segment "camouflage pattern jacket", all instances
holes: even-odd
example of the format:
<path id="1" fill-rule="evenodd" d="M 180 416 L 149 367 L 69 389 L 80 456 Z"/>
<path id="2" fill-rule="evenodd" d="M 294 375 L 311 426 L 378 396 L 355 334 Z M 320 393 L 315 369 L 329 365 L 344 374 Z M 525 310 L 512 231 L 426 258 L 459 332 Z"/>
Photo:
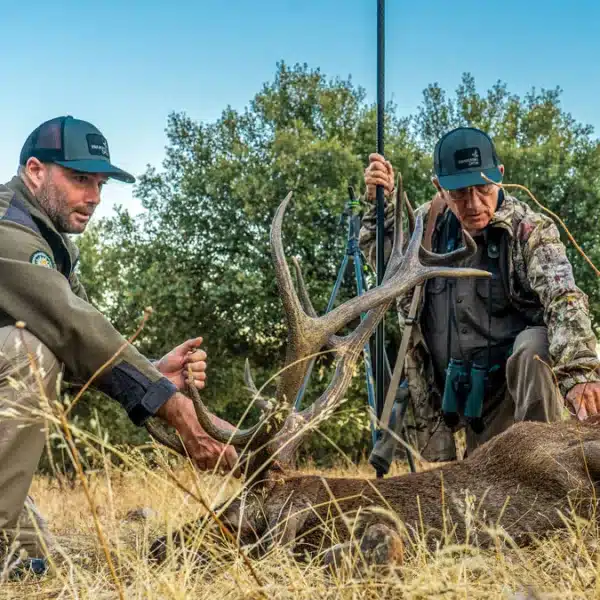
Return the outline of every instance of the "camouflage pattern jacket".
<path id="1" fill-rule="evenodd" d="M 556 226 L 550 218 L 531 209 L 528 205 L 505 193 L 504 201 L 491 220 L 490 226 L 504 229 L 508 234 L 508 279 L 510 300 L 515 308 L 527 315 L 527 320 L 547 327 L 553 372 L 563 397 L 575 384 L 600 380 L 600 363 L 596 349 L 597 341 L 591 327 L 587 296 L 576 286 L 571 265 L 567 257 Z M 424 287 L 417 315 L 417 323 L 414 327 L 406 355 L 404 377 L 407 381 L 417 421 L 423 419 L 429 423 L 423 423 L 429 430 L 432 420 L 439 420 L 439 410 L 433 409 L 441 392 L 436 389 L 430 357 L 419 323 L 425 301 L 427 286 Z M 376 211 L 373 203 L 363 216 L 359 239 L 359 245 L 372 267 L 376 266 Z M 393 231 L 394 204 L 385 199 L 385 255 L 389 256 Z M 401 330 L 408 312 L 413 293 L 396 299 Z M 427 202 L 415 212 L 423 216 L 425 228 L 431 202 Z M 436 247 L 436 228 L 433 229 L 432 248 Z"/>

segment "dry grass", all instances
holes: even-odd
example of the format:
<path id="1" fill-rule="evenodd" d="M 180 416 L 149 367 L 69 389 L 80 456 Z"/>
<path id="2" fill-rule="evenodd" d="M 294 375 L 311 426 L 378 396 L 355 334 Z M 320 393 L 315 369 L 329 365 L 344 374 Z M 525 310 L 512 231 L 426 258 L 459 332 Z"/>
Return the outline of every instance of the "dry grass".
<path id="1" fill-rule="evenodd" d="M 312 600 L 319 598 L 363 599 L 382 598 L 593 598 L 600 597 L 598 573 L 598 535 L 576 531 L 544 540 L 537 548 L 481 551 L 471 548 L 446 548 L 433 555 L 421 547 L 398 572 L 391 574 L 371 573 L 359 576 L 348 573 L 333 576 L 324 572 L 316 563 L 296 563 L 280 548 L 263 559 L 251 561 L 262 584 L 260 588 L 236 552 L 216 545 L 205 536 L 198 543 L 212 555 L 207 564 L 199 565 L 184 555 L 180 566 L 169 562 L 159 567 L 145 559 L 149 544 L 157 536 L 203 514 L 195 499 L 175 484 L 162 468 L 150 469 L 140 460 L 127 469 L 108 468 L 87 477 L 104 536 L 108 541 L 123 598 L 182 599 L 261 598 L 305 598 Z M 55 479 L 36 477 L 31 492 L 39 508 L 48 519 L 64 553 L 64 561 L 53 576 L 40 581 L 9 583 L 0 586 L 0 598 L 59 598 L 106 599 L 119 597 L 119 590 L 112 576 L 96 533 L 88 501 L 80 482 L 61 490 Z M 230 495 L 239 484 L 211 474 L 198 474 L 179 461 L 173 473 L 184 486 L 214 503 Z M 148 519 L 128 520 L 127 513 L 140 507 L 151 509 Z M 326 473 L 330 476 L 356 475 L 356 470 L 335 469 Z M 364 464 L 360 469 L 362 475 L 372 477 L 372 470 Z M 540 595 L 526 595 L 530 587 Z"/>
<path id="2" fill-rule="evenodd" d="M 199 565 L 187 552 L 178 552 L 178 561 L 171 560 L 159 566 L 148 560 L 148 548 L 155 538 L 206 515 L 197 497 L 214 506 L 239 489 L 239 481 L 197 472 L 179 458 L 170 463 L 164 449 L 157 449 L 151 466 L 146 455 L 121 455 L 127 466 L 119 470 L 104 460 L 105 469 L 79 476 L 71 485 L 59 485 L 58 479 L 35 477 L 30 493 L 58 539 L 58 554 L 55 572 L 47 578 L 0 585 L 0 598 L 155 599 L 315 599 L 326 598 L 352 599 L 429 598 L 467 599 L 484 598 L 600 598 L 598 528 L 579 523 L 527 549 L 505 547 L 482 550 L 464 546 L 447 546 L 432 554 L 424 547 L 413 548 L 404 565 L 391 573 L 369 571 L 360 575 L 351 572 L 327 573 L 315 562 L 295 562 L 283 548 L 276 548 L 261 560 L 252 560 L 252 572 L 237 550 L 217 543 L 210 535 L 208 526 L 199 530 L 197 544 L 209 559 Z M 99 459 L 116 450 L 104 442 L 101 432 L 83 432 L 67 423 L 65 409 L 70 403 L 49 405 L 46 398 L 46 410 L 40 411 L 54 431 L 61 432 L 65 441 L 72 436 Z M 327 476 L 374 476 L 371 468 L 365 465 L 349 466 L 328 471 Z M 127 515 L 142 506 L 149 510 L 147 518 L 134 520 Z M 394 466 L 391 476 L 403 468 Z M 78 454 L 70 458 L 77 464 Z M 429 466 L 420 463 L 419 470 Z"/>

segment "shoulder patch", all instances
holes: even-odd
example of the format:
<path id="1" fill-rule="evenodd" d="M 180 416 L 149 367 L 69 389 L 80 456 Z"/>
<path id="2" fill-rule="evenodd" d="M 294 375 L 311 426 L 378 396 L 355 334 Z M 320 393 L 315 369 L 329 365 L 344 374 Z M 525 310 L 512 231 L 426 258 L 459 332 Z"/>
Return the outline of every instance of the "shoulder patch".
<path id="1" fill-rule="evenodd" d="M 30 259 L 30 263 L 45 267 L 54 269 L 56 266 L 53 260 L 46 252 L 42 251 L 36 251 L 31 255 Z"/>

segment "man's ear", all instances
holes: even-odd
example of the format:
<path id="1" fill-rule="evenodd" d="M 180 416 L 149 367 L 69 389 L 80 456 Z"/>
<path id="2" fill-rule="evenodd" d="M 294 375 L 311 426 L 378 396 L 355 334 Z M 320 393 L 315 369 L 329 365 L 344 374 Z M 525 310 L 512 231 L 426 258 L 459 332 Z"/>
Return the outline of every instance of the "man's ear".
<path id="1" fill-rule="evenodd" d="M 25 183 L 35 191 L 42 185 L 46 178 L 48 170 L 47 166 L 36 158 L 31 156 L 27 161 L 24 167 Z"/>
<path id="2" fill-rule="evenodd" d="M 504 176 L 505 170 L 504 165 L 502 164 L 498 166 L 498 170 L 499 169 L 501 175 Z"/>

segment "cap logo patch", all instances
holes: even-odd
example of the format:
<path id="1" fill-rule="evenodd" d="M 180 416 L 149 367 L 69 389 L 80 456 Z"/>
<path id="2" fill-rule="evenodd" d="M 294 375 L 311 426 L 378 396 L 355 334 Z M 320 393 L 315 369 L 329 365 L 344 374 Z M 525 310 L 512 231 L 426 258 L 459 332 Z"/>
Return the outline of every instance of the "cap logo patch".
<path id="1" fill-rule="evenodd" d="M 56 268 L 53 260 L 48 254 L 43 251 L 36 251 L 31 255 L 30 259 L 30 263 L 40 266 L 51 268 Z"/>
<path id="2" fill-rule="evenodd" d="M 482 163 L 480 149 L 476 147 L 469 148 L 466 148 L 459 150 L 454 153 L 455 168 L 458 170 L 463 170 L 476 167 L 480 167 Z"/>
<path id="3" fill-rule="evenodd" d="M 108 145 L 106 139 L 102 135 L 96 134 L 91 133 L 86 136 L 87 140 L 89 153 L 93 155 L 97 155 L 102 156 L 108 159 L 110 158 L 109 153 Z"/>

